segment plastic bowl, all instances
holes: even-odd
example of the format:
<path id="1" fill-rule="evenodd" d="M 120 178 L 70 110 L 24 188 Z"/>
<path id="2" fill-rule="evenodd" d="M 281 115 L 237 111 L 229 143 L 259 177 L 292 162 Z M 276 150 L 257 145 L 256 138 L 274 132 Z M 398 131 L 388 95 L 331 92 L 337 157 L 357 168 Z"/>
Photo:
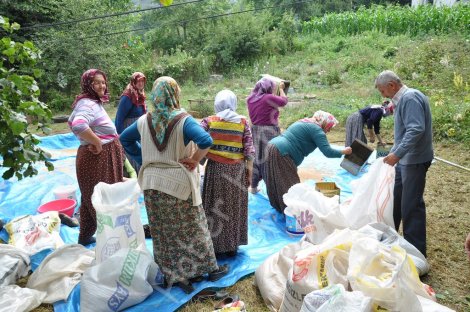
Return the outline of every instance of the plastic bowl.
<path id="1" fill-rule="evenodd" d="M 73 199 L 69 199 L 65 198 L 67 199 L 60 199 L 51 201 L 44 204 L 39 207 L 38 210 L 39 213 L 42 213 L 50 211 L 55 211 L 68 215 L 69 217 L 73 217 L 73 215 L 77 202 Z"/>

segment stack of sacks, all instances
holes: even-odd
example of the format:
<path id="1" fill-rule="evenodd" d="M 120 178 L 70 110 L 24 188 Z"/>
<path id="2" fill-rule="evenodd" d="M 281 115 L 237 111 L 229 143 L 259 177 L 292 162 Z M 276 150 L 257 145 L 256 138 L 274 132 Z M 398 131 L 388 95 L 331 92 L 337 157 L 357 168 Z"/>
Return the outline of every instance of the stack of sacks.
<path id="1" fill-rule="evenodd" d="M 340 205 L 336 196 L 331 198 L 325 196 L 307 184 L 301 183 L 292 186 L 289 190 L 283 197 L 284 202 L 296 218 L 298 222 L 303 229 L 309 241 L 314 244 L 320 244 L 325 238 L 335 230 L 347 228 L 354 229 L 358 229 L 370 223 L 374 223 L 379 222 L 394 227 L 393 214 L 393 193 L 395 170 L 390 166 L 380 161 L 376 161 L 371 167 L 368 173 L 356 181 L 351 182 L 353 194 L 352 199 Z"/>
<path id="2" fill-rule="evenodd" d="M 361 292 L 372 299 L 373 304 L 392 311 L 422 311 L 417 295 L 431 300 L 435 299 L 433 290 L 420 281 L 415 265 L 404 249 L 397 245 L 389 246 L 380 243 L 376 237 L 372 237 L 366 232 L 345 229 L 331 234 L 322 244 L 299 251 L 296 255 L 293 266 L 289 272 L 283 301 L 280 311 L 285 312 L 295 312 L 300 311 L 304 297 L 311 292 L 325 288 L 331 285 L 340 284 L 346 289 Z"/>

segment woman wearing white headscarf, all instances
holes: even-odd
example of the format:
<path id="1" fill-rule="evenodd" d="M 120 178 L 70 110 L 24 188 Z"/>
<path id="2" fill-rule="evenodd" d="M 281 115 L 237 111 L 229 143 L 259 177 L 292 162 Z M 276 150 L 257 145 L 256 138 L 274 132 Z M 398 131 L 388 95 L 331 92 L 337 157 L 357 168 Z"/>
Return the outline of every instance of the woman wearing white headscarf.
<path id="1" fill-rule="evenodd" d="M 236 95 L 231 90 L 222 90 L 216 95 L 214 105 L 216 114 L 203 119 L 200 125 L 212 136 L 213 144 L 206 156 L 208 158 L 203 185 L 203 204 L 212 238 L 215 252 L 219 256 L 235 256 L 239 245 L 247 245 L 248 227 L 248 189 L 252 176 L 253 168 L 254 150 L 251 130 L 246 118 L 236 113 L 237 101 Z"/>
<path id="2" fill-rule="evenodd" d="M 284 212 L 286 206 L 283 200 L 283 195 L 288 191 L 290 187 L 301 182 L 297 172 L 297 167 L 301 164 L 305 157 L 311 153 L 318 147 L 323 154 L 329 158 L 338 158 L 344 155 L 352 154 L 351 146 L 341 150 L 332 149 L 328 141 L 326 135 L 338 122 L 332 114 L 322 111 L 318 111 L 310 118 L 305 118 L 298 121 L 290 126 L 279 136 L 269 141 L 267 149 L 266 174 L 266 187 L 270 203 L 274 208 L 280 212 Z"/>

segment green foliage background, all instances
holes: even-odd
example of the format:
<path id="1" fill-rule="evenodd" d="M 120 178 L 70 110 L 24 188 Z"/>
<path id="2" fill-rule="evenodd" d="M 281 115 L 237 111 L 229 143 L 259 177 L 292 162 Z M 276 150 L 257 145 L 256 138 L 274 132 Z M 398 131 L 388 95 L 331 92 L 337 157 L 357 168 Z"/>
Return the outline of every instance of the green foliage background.
<path id="1" fill-rule="evenodd" d="M 350 113 L 365 105 L 380 102 L 380 96 L 373 86 L 373 78 L 384 69 L 394 69 L 409 86 L 420 89 L 430 97 L 433 107 L 435 139 L 470 142 L 470 105 L 469 101 L 470 67 L 470 6 L 461 4 L 448 9 L 423 6 L 416 9 L 403 6 L 405 1 L 328 0 L 297 3 L 293 0 L 207 0 L 196 3 L 139 12 L 125 15 L 80 21 L 85 18 L 127 11 L 135 8 L 130 0 L 99 1 L 95 0 L 44 0 L 39 4 L 26 0 L 0 2 L 0 11 L 10 19 L 17 31 L 4 30 L 2 41 L 2 59 L 8 60 L 12 51 L 10 46 L 12 41 L 17 49 L 25 49 L 35 57 L 30 66 L 2 63 L 3 71 L 13 68 L 20 72 L 39 108 L 33 121 L 41 125 L 54 113 L 68 114 L 74 97 L 79 91 L 80 76 L 87 68 L 100 68 L 108 74 L 112 102 L 116 103 L 131 74 L 136 71 L 143 71 L 148 77 L 147 92 L 151 87 L 151 82 L 159 76 L 168 75 L 177 79 L 183 88 L 183 105 L 188 106 L 187 99 L 203 99 L 210 102 L 221 88 L 230 88 L 239 95 L 239 111 L 246 115 L 245 98 L 261 74 L 267 73 L 291 80 L 293 93 L 288 94 L 292 101 L 301 101 L 302 105 L 285 109 L 280 119 L 283 127 L 320 109 L 332 112 L 343 122 Z M 3 106 L 18 122 L 26 124 L 26 116 L 32 113 L 18 106 Z M 14 150 L 7 135 L 2 136 L 3 156 Z M 254 9 L 258 11 L 215 18 L 211 16 L 237 12 Z M 200 106 L 195 109 L 205 116 L 210 109 Z M 71 22 L 49 28 L 43 25 L 65 21 Z M 2 95 L 4 99 L 12 92 L 3 86 Z M 390 130 L 393 120 L 386 120 L 384 126 Z M 222 75 L 223 79 L 212 79 L 213 74 Z M 173 4 L 182 4 L 187 1 L 175 0 Z M 20 129 L 14 125 L 4 124 L 12 129 Z"/>

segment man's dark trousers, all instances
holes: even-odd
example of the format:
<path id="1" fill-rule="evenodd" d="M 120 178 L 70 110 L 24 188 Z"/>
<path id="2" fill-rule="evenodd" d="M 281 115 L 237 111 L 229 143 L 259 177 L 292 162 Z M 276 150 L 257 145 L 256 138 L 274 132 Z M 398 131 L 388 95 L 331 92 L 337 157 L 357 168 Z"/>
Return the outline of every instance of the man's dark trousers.
<path id="1" fill-rule="evenodd" d="M 407 165 L 396 164 L 396 171 L 394 191 L 394 217 L 395 227 L 398 232 L 400 221 L 403 221 L 403 230 L 404 238 L 413 245 L 426 257 L 426 209 L 423 196 L 426 178 L 426 174 L 431 162 Z"/>

